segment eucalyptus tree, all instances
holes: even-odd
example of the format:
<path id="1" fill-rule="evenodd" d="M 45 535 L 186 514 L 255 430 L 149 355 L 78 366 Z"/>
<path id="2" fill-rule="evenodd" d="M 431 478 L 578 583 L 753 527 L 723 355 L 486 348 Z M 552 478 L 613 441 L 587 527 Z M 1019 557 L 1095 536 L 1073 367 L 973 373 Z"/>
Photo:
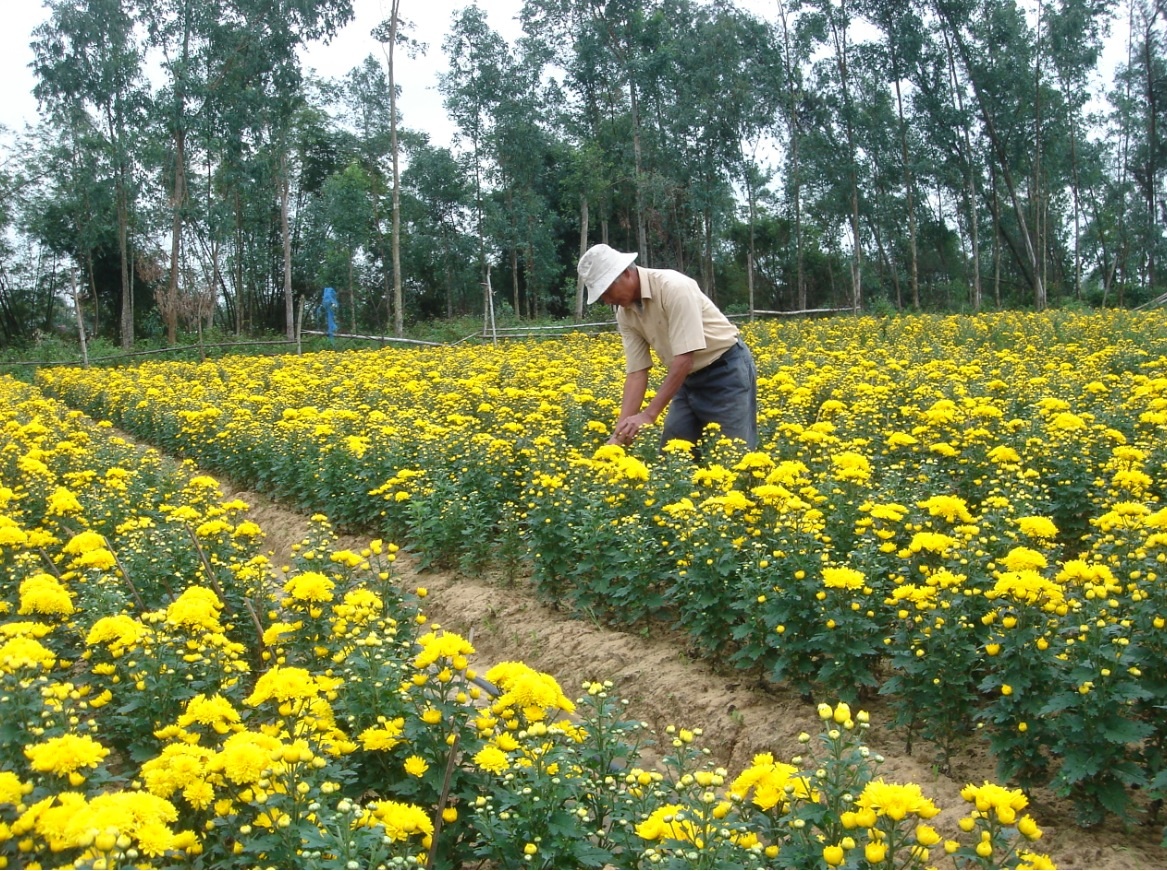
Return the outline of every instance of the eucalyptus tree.
<path id="1" fill-rule="evenodd" d="M 934 193 L 936 213 L 929 235 L 947 251 L 946 236 L 942 225 L 947 225 L 946 203 L 951 200 L 956 229 L 967 270 L 971 270 L 968 303 L 975 312 L 983 303 L 981 223 L 986 188 L 992 192 L 989 202 L 993 229 L 991 248 L 993 253 L 995 299 L 1000 300 L 1001 243 L 1008 240 L 995 187 L 998 172 L 990 154 L 986 154 L 982 127 L 967 77 L 963 75 L 951 35 L 937 19 L 927 24 L 929 38 L 918 54 L 913 79 L 916 89 L 913 100 L 922 133 L 920 149 L 925 163 L 920 174 L 922 186 L 927 184 Z M 935 266 L 948 260 L 941 251 L 940 255 L 927 258 Z M 986 186 L 986 175 L 993 180 Z"/>
<path id="2" fill-rule="evenodd" d="M 324 184 L 319 196 L 320 210 L 327 241 L 325 252 L 326 263 L 335 263 L 341 275 L 318 278 L 318 284 L 333 283 L 344 288 L 349 303 L 350 329 L 355 334 L 358 330 L 358 316 L 365 304 L 356 275 L 356 262 L 358 251 L 369 242 L 374 216 L 371 189 L 373 185 L 372 177 L 360 162 L 353 160 L 341 172 L 330 175 Z"/>
<path id="3" fill-rule="evenodd" d="M 904 166 L 906 133 L 897 122 L 898 112 L 893 92 L 887 87 L 888 56 L 884 46 L 873 40 L 855 45 L 852 50 L 850 69 L 855 111 L 853 124 L 857 158 L 863 185 L 859 217 L 874 247 L 874 256 L 869 264 L 868 273 L 878 272 L 885 279 L 882 283 L 885 294 L 898 309 L 903 307 L 902 272 L 910 278 L 919 269 L 915 252 L 915 203 L 911 191 L 914 184 L 906 183 L 905 172 L 914 177 L 914 172 Z M 901 240 L 906 234 L 909 241 L 907 256 L 903 256 Z"/>
<path id="4" fill-rule="evenodd" d="M 643 153 L 643 131 L 641 105 L 643 73 L 652 69 L 652 60 L 663 58 L 660 39 L 654 31 L 666 23 L 662 17 L 652 15 L 649 6 L 650 0 L 613 0 L 605 4 L 591 3 L 593 20 L 598 32 L 605 38 L 604 46 L 617 60 L 621 83 L 627 87 L 635 201 L 635 219 L 637 250 L 647 259 L 651 258 L 647 227 L 647 213 L 645 201 L 646 176 Z"/>
<path id="5" fill-rule="evenodd" d="M 130 239 L 135 193 L 133 131 L 142 127 L 148 96 L 142 71 L 142 48 L 135 35 L 133 12 L 127 0 L 48 0 L 49 19 L 33 30 L 34 71 L 37 79 L 33 92 L 42 106 L 48 109 L 56 127 L 72 131 L 88 125 L 88 119 L 92 119 L 92 130 L 101 130 L 104 171 L 112 181 L 120 271 L 120 340 L 124 349 L 132 346 L 134 339 L 134 307 Z"/>
<path id="6" fill-rule="evenodd" d="M 168 185 L 171 231 L 169 274 L 164 296 L 169 302 L 164 307 L 168 342 L 175 342 L 180 297 L 183 293 L 179 280 L 183 250 L 182 245 L 184 224 L 189 211 L 188 179 L 190 172 L 192 131 L 204 117 L 202 110 L 206 92 L 206 54 L 211 40 L 211 29 L 221 12 L 219 0 L 139 0 L 138 13 L 145 26 L 148 45 L 161 55 L 160 68 L 165 77 L 154 101 L 155 111 L 152 120 L 159 128 L 165 145 L 160 167 L 163 184 Z"/>
<path id="7" fill-rule="evenodd" d="M 1117 102 L 1101 130 L 1110 135 L 1081 139 L 1076 151 L 1075 172 L 1084 215 L 1077 242 L 1085 253 L 1079 262 L 1088 261 L 1090 285 L 1102 290 L 1096 301 L 1103 306 L 1109 305 L 1117 281 L 1121 293 L 1121 276 L 1127 274 L 1130 249 L 1130 234 L 1126 232 L 1130 194 L 1129 169 L 1125 157 L 1127 150 L 1123 127 L 1112 122 L 1119 111 Z"/>
<path id="8" fill-rule="evenodd" d="M 0 348 L 23 344 L 41 333 L 49 333 L 56 327 L 57 300 L 80 264 L 92 263 L 99 243 L 93 235 L 82 236 L 78 227 L 90 232 L 98 225 L 107 231 L 104 241 L 110 241 L 112 211 L 108 199 L 99 206 L 100 217 L 91 219 L 90 209 L 83 207 L 95 187 L 98 194 L 108 193 L 108 185 L 100 185 L 97 165 L 86 166 L 74 176 L 78 187 L 70 187 L 67 169 L 70 154 L 46 125 L 27 130 L 6 147 L 8 153 L 0 164 Z M 86 287 L 92 270 L 82 271 L 81 284 Z M 0 126 L 0 133 L 7 139 L 7 130 Z M 94 304 L 95 319 L 100 308 Z"/>
<path id="9" fill-rule="evenodd" d="M 401 335 L 403 328 L 403 305 L 400 275 L 400 203 L 397 143 L 395 87 L 391 86 L 385 68 L 370 54 L 344 77 L 341 88 L 345 119 L 354 132 L 356 150 L 369 182 L 368 188 L 372 213 L 370 227 L 372 233 L 370 249 L 377 254 L 383 265 L 384 310 L 387 323 L 392 323 L 395 335 Z M 385 198 L 388 192 L 389 198 L 390 227 L 387 233 L 384 229 Z M 394 27 L 384 36 L 396 44 L 398 28 Z M 388 180 L 383 162 L 388 157 L 391 163 Z M 390 58 L 396 56 L 387 49 Z"/>
<path id="10" fill-rule="evenodd" d="M 435 147 L 421 137 L 408 147 L 408 164 L 402 176 L 402 183 L 405 194 L 404 213 L 409 239 L 419 251 L 413 260 L 414 272 L 424 276 L 430 286 L 439 289 L 443 312 L 447 318 L 462 312 L 460 306 L 466 297 L 462 264 L 472 260 L 477 243 L 470 245 L 471 258 L 464 257 L 472 237 L 464 231 L 473 225 L 474 201 L 472 188 L 453 154 L 446 148 Z"/>
<path id="11" fill-rule="evenodd" d="M 565 150 L 560 184 L 576 199 L 578 213 L 578 255 L 582 256 L 589 246 L 591 223 L 591 210 L 594 204 L 600 220 L 601 242 L 608 239 L 608 220 L 611 210 L 612 195 L 611 188 L 606 182 L 615 172 L 612 162 L 611 151 L 603 147 L 598 139 L 589 138 L 569 145 Z M 576 320 L 583 320 L 586 298 L 586 287 L 577 281 L 573 310 Z M 574 127 L 570 121 L 564 125 L 568 132 Z"/>
<path id="12" fill-rule="evenodd" d="M 1114 123 L 1119 129 L 1123 150 L 1120 156 L 1122 184 L 1116 198 L 1121 210 L 1119 221 L 1123 249 L 1127 256 L 1121 257 L 1119 294 L 1124 285 L 1138 285 L 1144 294 L 1152 295 L 1159 283 L 1159 259 L 1165 255 L 1161 213 L 1167 200 L 1167 193 L 1164 189 L 1164 170 L 1167 165 L 1167 50 L 1165 46 L 1167 22 L 1160 4 L 1142 0 L 1132 0 L 1127 61 L 1117 71 L 1116 87 L 1111 96 L 1115 109 Z M 1137 266 L 1133 267 L 1127 262 L 1128 257 L 1137 257 Z M 1122 189 L 1130 187 L 1129 195 Z"/>
<path id="13" fill-rule="evenodd" d="M 610 125 L 610 134 L 602 137 L 616 147 L 617 183 L 629 185 L 632 202 L 627 221 L 636 234 L 629 242 L 647 260 L 654 259 L 653 245 L 666 246 L 668 241 L 650 236 L 650 224 L 658 224 L 676 208 L 677 180 L 660 161 L 677 158 L 677 153 L 661 153 L 664 113 L 670 109 L 676 95 L 676 52 L 682 47 L 676 36 L 687 29 L 693 6 L 684 0 L 615 0 L 525 0 L 522 16 L 527 32 L 550 40 L 559 50 L 567 46 L 575 56 L 568 65 L 568 85 L 580 102 L 579 111 L 595 136 L 599 125 Z M 631 172 L 618 170 L 624 164 Z"/>
<path id="14" fill-rule="evenodd" d="M 11 193 L 4 201 L 15 208 L 15 230 L 54 257 L 69 258 L 79 271 L 80 295 L 93 305 L 89 331 L 104 334 L 106 311 L 117 314 L 120 302 L 120 259 L 117 248 L 114 192 L 106 177 L 108 167 L 104 161 L 104 138 L 88 115 L 76 112 L 64 128 L 44 119 L 22 137 L 12 176 Z M 17 333 L 30 329 L 28 324 Z"/>
<path id="15" fill-rule="evenodd" d="M 501 56 L 496 71 L 500 88 L 492 110 L 494 115 L 487 142 L 495 191 L 493 199 L 497 230 L 494 236 L 509 253 L 513 305 L 516 316 L 524 313 L 522 286 L 526 289 L 526 314 L 534 316 L 538 307 L 547 302 L 551 286 L 560 273 L 555 249 L 556 181 L 552 175 L 558 159 L 552 107 L 559 102 L 554 85 L 548 94 L 541 81 L 548 58 L 547 50 L 539 40 L 521 39 L 515 49 Z"/>
<path id="16" fill-rule="evenodd" d="M 912 0 L 857 0 L 856 6 L 866 20 L 876 26 L 882 35 L 878 57 L 886 77 L 894 89 L 895 101 L 895 128 L 899 149 L 901 180 L 908 234 L 909 268 L 909 288 L 913 307 L 920 308 L 919 263 L 917 229 L 917 185 L 915 165 L 917 158 L 917 148 L 913 135 L 914 129 L 905 107 L 904 87 L 913 77 L 914 70 L 918 67 L 926 33 L 923 20 Z"/>
<path id="17" fill-rule="evenodd" d="M 404 307 L 401 265 L 400 232 L 401 209 L 400 192 L 401 182 L 397 103 L 398 89 L 396 82 L 396 61 L 398 47 L 407 48 L 416 53 L 425 49 L 405 34 L 413 25 L 400 17 L 400 0 L 392 0 L 389 16 L 374 29 L 373 34 L 382 44 L 388 75 L 387 84 L 383 91 L 388 97 L 387 112 L 392 185 L 391 249 L 392 269 L 392 292 L 391 299 L 387 286 L 386 305 L 393 314 L 395 335 L 402 336 L 404 332 Z"/>
<path id="18" fill-rule="evenodd" d="M 1082 289 L 1083 255 L 1082 249 L 1083 173 L 1083 136 L 1094 124 L 1084 111 L 1090 95 L 1089 80 L 1101 57 L 1103 41 L 1110 28 L 1110 0 L 1063 0 L 1047 10 L 1045 36 L 1049 43 L 1050 61 L 1057 79 L 1068 137 L 1073 220 L 1073 280 L 1074 296 L 1081 298 Z"/>
<path id="19" fill-rule="evenodd" d="M 1026 24 L 1022 10 L 1011 0 L 985 0 L 979 9 L 966 0 L 932 0 L 944 35 L 950 47 L 954 65 L 958 65 L 972 92 L 994 160 L 993 168 L 1005 186 L 1017 227 L 1016 239 L 1011 239 L 1004 224 L 998 224 L 998 231 L 1009 244 L 1016 262 L 1033 290 L 1033 305 L 1040 311 L 1048 305 L 1040 243 L 1032 231 L 1027 205 L 1039 210 L 1042 192 L 1033 188 L 1042 182 L 1038 169 L 1040 129 L 1035 129 L 1032 102 L 1035 95 L 1028 83 L 1039 73 L 1034 54 L 1036 43 Z M 1029 203 L 1018 179 L 1030 178 Z"/>
<path id="20" fill-rule="evenodd" d="M 457 139 L 469 141 L 470 148 L 467 156 L 473 181 L 475 224 L 479 245 L 477 259 L 484 296 L 484 317 L 491 309 L 489 271 L 485 222 L 486 174 L 489 162 L 488 137 L 493 129 L 496 109 L 503 96 L 503 65 L 510 51 L 506 43 L 488 24 L 484 12 L 476 6 L 469 6 L 457 14 L 443 43 L 443 48 L 449 63 L 449 70 L 439 78 L 439 88 L 447 112 L 457 127 Z"/>
<path id="21" fill-rule="evenodd" d="M 13 217 L 11 210 L 15 186 L 12 173 L 6 165 L 0 164 L 0 347 L 7 347 L 22 336 L 26 329 L 27 319 L 23 316 L 25 296 L 12 286 L 12 279 L 15 266 L 12 247 L 9 243 L 9 233 Z M 8 130 L 0 124 L 0 136 L 6 135 Z"/>
<path id="22" fill-rule="evenodd" d="M 726 2 L 696 5 L 689 0 L 668 0 L 662 11 L 666 21 L 683 21 L 686 25 L 668 33 L 670 62 L 661 72 L 662 86 L 653 88 L 654 95 L 668 88 L 662 128 L 654 144 L 660 159 L 667 159 L 666 150 L 676 152 L 677 170 L 685 192 L 686 208 L 678 211 L 692 213 L 687 222 L 696 228 L 693 260 L 701 264 L 702 288 L 716 299 L 714 258 L 720 236 L 728 229 L 735 207 L 732 182 L 741 183 L 751 195 L 749 215 L 754 214 L 752 194 L 757 185 L 757 167 L 750 173 L 744 149 L 745 142 L 754 142 L 773 125 L 781 93 L 781 56 L 774 46 L 773 34 L 764 22 Z M 678 247 L 685 247 L 685 227 L 677 227 Z"/>
<path id="23" fill-rule="evenodd" d="M 633 188 L 637 183 L 633 159 L 630 109 L 625 94 L 625 72 L 616 52 L 609 47 L 611 32 L 604 20 L 602 7 L 588 0 L 524 0 L 520 16 L 526 36 L 544 46 L 551 66 L 562 71 L 561 102 L 547 108 L 554 125 L 568 146 L 562 157 L 561 184 L 577 204 L 579 238 L 578 252 L 581 256 L 589 245 L 593 221 L 598 225 L 599 241 L 609 243 L 612 224 L 631 178 Z M 584 287 L 577 284 L 574 308 L 577 319 L 584 316 Z M 628 211 L 628 226 L 636 228 L 634 238 L 639 238 L 639 224 L 634 207 Z M 617 244 L 636 245 L 632 238 Z"/>
<path id="24" fill-rule="evenodd" d="M 249 289 L 258 291 L 269 283 L 261 276 L 272 273 L 266 257 L 260 254 L 265 225 L 272 223 L 257 212 L 261 203 L 275 203 L 275 237 L 280 241 L 274 274 L 281 277 L 278 293 L 246 301 L 265 324 L 283 327 L 288 338 L 294 337 L 294 310 L 291 214 L 295 129 L 305 103 L 303 73 L 297 51 L 308 42 L 329 38 L 352 18 L 352 0 L 234 0 L 213 23 L 207 57 L 209 140 L 219 162 L 214 169 L 216 194 L 232 213 L 231 235 L 235 261 L 236 297 L 241 297 Z M 255 244 L 260 260 L 245 265 L 249 244 Z M 237 315 L 236 329 L 242 329 L 242 310 Z M 260 223 L 254 226 L 244 225 L 257 217 Z M 281 316 L 277 299 L 281 295 L 283 302 Z"/>
<path id="25" fill-rule="evenodd" d="M 802 143 L 806 133 L 808 114 L 805 110 L 803 72 L 808 65 L 814 49 L 814 28 L 806 26 L 810 21 L 795 19 L 799 0 L 777 0 L 778 18 L 781 32 L 783 79 L 781 116 L 784 120 L 786 131 L 786 163 L 785 184 L 789 206 L 792 212 L 793 232 L 788 234 L 789 243 L 794 249 L 795 268 L 794 272 L 795 306 L 799 311 L 807 309 L 807 285 L 805 269 L 804 223 L 803 208 L 804 175 L 802 163 Z"/>
<path id="26" fill-rule="evenodd" d="M 856 131 L 857 117 L 853 77 L 853 9 L 848 0 L 808 0 L 804 15 L 825 53 L 814 65 L 817 118 L 816 137 L 820 144 L 818 166 L 820 181 L 835 203 L 828 211 L 845 214 L 850 233 L 851 252 L 850 265 L 850 306 L 858 311 L 862 304 L 863 241 L 861 231 L 861 190 L 863 186 Z"/>

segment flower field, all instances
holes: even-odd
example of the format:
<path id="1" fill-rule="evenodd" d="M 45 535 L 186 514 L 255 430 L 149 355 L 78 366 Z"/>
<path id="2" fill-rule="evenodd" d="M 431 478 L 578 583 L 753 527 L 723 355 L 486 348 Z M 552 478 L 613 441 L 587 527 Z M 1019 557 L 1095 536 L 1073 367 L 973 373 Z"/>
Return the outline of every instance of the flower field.
<path id="1" fill-rule="evenodd" d="M 425 619 L 425 589 L 402 591 L 392 574 L 398 548 L 375 539 L 359 551 L 339 548 L 330 523 L 318 514 L 287 566 L 272 566 L 262 552 L 263 534 L 239 500 L 223 500 L 215 480 L 120 438 L 111 428 L 7 378 L 0 380 L 0 555 L 0 702 L 0 864 L 9 867 L 443 867 L 754 866 L 781 867 L 922 867 L 940 852 L 979 867 L 1051 867 L 1045 855 L 1030 851 L 1042 835 L 1022 792 L 986 782 L 964 789 L 965 813 L 945 835 L 930 823 L 941 811 L 915 784 L 891 784 L 878 777 L 879 758 L 862 742 L 869 717 L 845 703 L 821 705 L 822 735 L 799 737 L 807 752 L 787 763 L 762 753 L 733 775 L 709 761 L 696 731 L 675 727 L 656 737 L 625 716 L 608 683 L 588 681 L 574 702 L 552 678 L 513 660 L 477 675 L 472 644 Z M 658 744 L 660 765 L 641 767 L 641 749 Z"/>
<path id="2" fill-rule="evenodd" d="M 218 502 L 206 479 L 134 451 L 103 428 L 12 382 L 3 483 L 9 490 L 0 545 L 8 573 L 6 643 L 38 644 L 46 654 L 1 656 L 8 694 L 28 713 L 1 751 L 11 777 L 8 856 L 60 864 L 51 847 L 68 843 L 81 863 L 129 862 L 296 865 L 490 861 L 500 866 L 769 864 L 774 866 L 927 864 L 922 851 L 944 840 L 923 822 L 932 811 L 899 788 L 890 806 L 861 798 L 876 788 L 850 708 L 871 692 L 890 694 L 902 733 L 953 752 L 972 731 L 992 749 L 1002 783 L 1027 788 L 1047 785 L 1071 800 L 1082 823 L 1131 814 L 1167 791 L 1164 758 L 1167 636 L 1163 565 L 1167 558 L 1167 316 L 1051 313 L 751 324 L 746 332 L 758 362 L 761 442 L 754 453 L 710 438 L 695 465 L 689 445 L 641 443 L 628 451 L 603 445 L 618 409 L 622 352 L 614 336 L 477 347 L 253 358 L 108 370 L 41 370 L 43 392 L 232 480 L 323 516 L 287 571 L 268 565 L 239 505 Z M 417 601 L 391 583 L 391 546 L 336 552 L 326 519 L 408 543 L 432 565 L 527 569 L 540 596 L 619 626 L 675 625 L 708 655 L 820 698 L 838 699 L 809 771 L 765 758 L 740 776 L 701 767 L 691 733 L 660 737 L 673 752 L 662 771 L 613 776 L 609 770 L 645 739 L 596 683 L 574 705 L 544 677 L 504 663 L 487 672 L 499 699 L 470 676 L 468 643 L 417 621 Z M 175 839 L 161 853 L 120 832 L 111 851 L 71 841 L 40 820 L 144 783 Z M 978 809 L 946 847 L 978 865 L 1030 862 L 1005 846 L 1036 832 L 1002 807 L 1024 796 L 989 785 L 966 796 Z M 34 762 L 20 751 L 43 736 L 95 741 L 70 751 L 73 767 Z M 236 741 L 268 753 L 247 779 L 226 762 Z M 202 772 L 188 784 L 164 782 L 178 771 Z"/>

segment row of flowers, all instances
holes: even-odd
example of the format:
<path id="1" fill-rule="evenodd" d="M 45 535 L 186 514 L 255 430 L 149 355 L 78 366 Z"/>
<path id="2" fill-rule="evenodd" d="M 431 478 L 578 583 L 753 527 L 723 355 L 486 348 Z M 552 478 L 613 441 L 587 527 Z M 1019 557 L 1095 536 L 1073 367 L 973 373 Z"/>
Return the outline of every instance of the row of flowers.
<path id="1" fill-rule="evenodd" d="M 933 824 L 940 809 L 915 784 L 888 784 L 877 776 L 878 759 L 862 741 L 869 717 L 844 703 L 820 706 L 823 734 L 800 736 L 807 752 L 785 764 L 764 753 L 735 776 L 711 762 L 696 731 L 675 728 L 658 737 L 626 716 L 609 683 L 589 682 L 574 702 L 551 677 L 517 662 L 501 663 L 478 675 L 470 642 L 424 617 L 425 590 L 402 591 L 391 573 L 398 548 L 375 539 L 359 551 L 340 548 L 329 521 L 320 514 L 286 566 L 273 566 L 262 553 L 263 534 L 238 500 L 224 501 L 214 480 L 127 443 L 111 431 L 7 378 L 0 381 L 0 694 L 5 706 L 0 735 L 0 863 L 10 867 L 455 867 L 478 862 L 500 867 L 839 867 L 925 867 L 942 853 L 969 867 L 1052 867 L 1047 855 L 1031 852 L 1041 833 L 1022 792 L 986 782 L 963 791 L 966 808 L 947 839 Z M 643 766 L 641 750 L 659 743 L 661 765 Z"/>
<path id="2" fill-rule="evenodd" d="M 1132 795 L 1167 796 L 1167 729 L 1158 713 L 1167 700 L 1160 666 L 1167 651 L 1162 574 L 1167 552 L 1167 315 L 1105 312 L 926 317 L 752 324 L 747 331 L 759 369 L 760 445 L 753 453 L 710 437 L 695 465 L 691 445 L 642 442 L 629 451 L 605 445 L 620 399 L 621 348 L 613 337 L 570 337 L 560 342 L 159 364 L 114 371 L 50 370 L 38 376 L 44 389 L 165 449 L 339 522 L 415 543 L 423 560 L 475 569 L 494 559 L 515 572 L 529 568 L 538 592 L 565 607 L 619 624 L 679 626 L 706 652 L 813 694 L 855 700 L 874 689 L 891 695 L 907 741 L 925 737 L 945 756 L 971 733 L 989 740 L 1003 779 L 1026 787 L 1049 784 L 1074 801 L 1081 823 L 1131 813 Z"/>

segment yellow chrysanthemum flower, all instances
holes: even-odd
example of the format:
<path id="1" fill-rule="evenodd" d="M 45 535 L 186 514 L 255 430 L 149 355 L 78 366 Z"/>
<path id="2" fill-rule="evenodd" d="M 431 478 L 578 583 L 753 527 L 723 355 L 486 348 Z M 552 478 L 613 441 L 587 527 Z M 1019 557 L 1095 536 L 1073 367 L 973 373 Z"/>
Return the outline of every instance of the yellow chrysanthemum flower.
<path id="1" fill-rule="evenodd" d="M 111 751 L 91 736 L 68 733 L 24 748 L 25 755 L 30 761 L 30 767 L 35 771 L 57 775 L 62 777 L 96 767 L 102 763 Z"/>
<path id="2" fill-rule="evenodd" d="M 335 582 L 322 573 L 309 571 L 298 574 L 289 579 L 284 585 L 283 589 L 293 600 L 319 603 L 331 601 Z"/>
<path id="3" fill-rule="evenodd" d="M 852 590 L 862 590 L 866 584 L 866 577 L 862 572 L 848 567 L 827 567 L 822 570 L 822 577 L 824 586 L 835 589 Z"/>
<path id="4" fill-rule="evenodd" d="M 888 783 L 879 778 L 866 784 L 856 803 L 859 808 L 869 810 L 897 822 L 912 814 L 922 819 L 930 819 L 938 814 L 939 810 L 930 799 L 924 796 L 919 785 L 913 783 L 904 785 Z"/>

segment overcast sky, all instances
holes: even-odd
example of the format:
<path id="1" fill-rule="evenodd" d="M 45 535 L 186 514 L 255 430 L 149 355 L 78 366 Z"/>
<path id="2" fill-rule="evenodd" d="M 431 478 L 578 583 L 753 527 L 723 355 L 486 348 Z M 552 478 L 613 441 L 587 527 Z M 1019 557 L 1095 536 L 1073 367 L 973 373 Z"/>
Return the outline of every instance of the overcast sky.
<path id="1" fill-rule="evenodd" d="M 413 60 L 400 53 L 397 80 L 401 88 L 399 107 L 405 127 L 428 132 L 434 145 L 450 145 L 454 127 L 446 117 L 437 88 L 438 75 L 447 67 L 441 45 L 455 12 L 471 4 L 471 0 L 403 0 L 401 15 L 414 23 L 413 37 L 429 45 L 427 53 Z M 12 131 L 22 131 L 25 122 L 36 122 L 36 102 L 31 93 L 35 79 L 30 68 L 32 54 L 29 44 L 32 30 L 48 16 L 41 0 L 3 0 L 3 17 L 0 21 L 0 124 Z M 327 45 L 315 44 L 307 53 L 306 62 L 325 78 L 341 77 L 371 53 L 384 63 L 381 45 L 371 38 L 370 31 L 387 16 L 390 0 L 354 0 L 355 19 Z M 484 0 L 479 5 L 486 9 L 490 26 L 511 44 L 522 34 L 517 18 L 522 0 Z M 1126 53 L 1121 37 L 1112 35 L 1103 65 L 1105 77 L 1113 74 L 1113 64 Z M 738 0 L 739 6 L 767 19 L 775 18 L 775 0 Z"/>
<path id="2" fill-rule="evenodd" d="M 446 118 L 437 89 L 437 77 L 446 66 L 441 44 L 455 12 L 471 4 L 468 0 L 403 0 L 401 15 L 415 25 L 411 35 L 428 45 L 428 52 L 414 60 L 400 53 L 397 79 L 402 92 L 399 107 L 405 127 L 430 132 L 433 143 L 448 146 L 454 128 Z M 34 60 L 29 44 L 33 29 L 47 18 L 48 11 L 40 0 L 3 0 L 3 15 L 0 21 L 0 123 L 15 132 L 23 129 L 25 123 L 37 120 L 37 104 L 31 93 L 35 79 L 29 65 Z M 354 0 L 355 18 L 328 45 L 316 44 L 306 53 L 306 63 L 326 78 L 341 77 L 371 53 L 384 64 L 381 45 L 370 36 L 371 29 L 388 16 L 389 0 Z M 522 34 L 517 18 L 521 0 L 492 0 L 479 4 L 487 11 L 489 23 L 509 43 Z"/>

